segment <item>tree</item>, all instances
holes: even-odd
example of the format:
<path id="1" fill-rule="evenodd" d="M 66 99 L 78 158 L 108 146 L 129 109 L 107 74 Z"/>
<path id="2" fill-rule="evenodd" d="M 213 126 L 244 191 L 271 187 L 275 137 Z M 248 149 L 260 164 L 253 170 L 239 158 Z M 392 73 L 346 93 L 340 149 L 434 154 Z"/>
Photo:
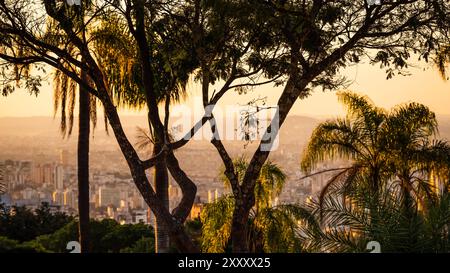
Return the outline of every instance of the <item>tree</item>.
<path id="1" fill-rule="evenodd" d="M 165 126 L 160 117 L 155 82 L 159 72 L 152 69 L 151 38 L 147 27 L 164 13 L 178 22 L 190 39 L 185 40 L 200 68 L 197 75 L 201 82 L 205 115 L 190 132 L 190 136 L 208 121 L 214 134 L 212 142 L 224 162 L 236 203 L 233 215 L 232 231 L 233 251 L 248 252 L 246 236 L 250 212 L 255 202 L 255 186 L 261 169 L 268 157 L 275 137 L 296 100 L 310 95 L 313 87 L 321 86 L 327 89 L 334 89 L 343 83 L 338 73 L 341 68 L 360 61 L 364 57 L 387 68 L 388 78 L 406 68 L 413 51 L 426 61 L 429 56 L 438 52 L 448 43 L 448 19 L 449 3 L 441 0 L 385 1 L 379 5 L 368 6 L 365 1 L 263 1 L 193 1 L 159 3 L 140 0 L 127 1 L 99 1 L 96 9 L 91 16 L 101 13 L 118 15 L 127 26 L 127 30 L 136 43 L 149 122 L 157 139 L 165 139 Z M 100 66 L 91 53 L 89 44 L 80 39 L 72 19 L 64 13 L 65 9 L 50 1 L 45 0 L 41 8 L 61 25 L 69 40 L 80 50 L 84 62 L 71 58 L 66 49 L 56 46 L 49 38 L 41 36 L 42 22 L 23 15 L 29 7 L 24 1 L 12 6 L 9 1 L 0 1 L 2 40 L 2 50 L 0 58 L 10 65 L 19 68 L 31 63 L 45 63 L 57 68 L 85 87 L 102 102 L 116 138 L 126 159 L 136 185 L 153 211 L 167 226 L 172 239 L 182 251 L 197 251 L 181 225 L 187 216 L 195 198 L 196 185 L 180 167 L 173 151 L 185 145 L 190 138 L 164 144 L 161 156 L 147 160 L 141 160 L 123 132 L 117 112 L 109 94 L 111 90 L 105 80 L 104 68 Z M 266 129 L 258 148 L 253 154 L 241 184 L 237 179 L 232 161 L 217 133 L 212 109 L 224 95 L 234 89 L 244 91 L 248 88 L 273 82 L 284 87 L 277 104 L 278 115 Z M 157 197 L 144 172 L 161 160 L 166 163 L 169 171 L 182 190 L 183 198 L 178 207 L 171 213 Z M 6 78 L 21 79 L 33 93 L 38 91 L 39 78 L 19 69 L 5 70 Z M 95 88 L 90 87 L 71 70 L 61 66 L 62 61 L 74 67 L 87 71 Z M 225 84 L 216 92 L 209 92 L 210 85 L 220 80 Z M 6 84 L 4 93 L 12 92 L 12 85 Z M 262 76 L 268 81 L 258 81 Z"/>
<path id="2" fill-rule="evenodd" d="M 79 118 L 77 152 L 78 192 L 79 231 L 79 240 L 82 252 L 88 252 L 90 248 L 89 231 L 90 212 L 89 199 L 89 152 L 90 122 L 92 121 L 95 130 L 97 119 L 96 100 L 88 91 L 71 79 L 65 74 L 56 69 L 54 79 L 54 113 L 56 114 L 60 106 L 61 120 L 61 130 L 63 137 L 71 135 L 73 126 L 76 95 L 76 87 L 78 87 L 79 92 Z M 78 24 L 84 26 L 84 15 L 89 8 L 90 3 L 86 2 L 71 10 L 78 19 Z M 48 27 L 49 35 L 59 36 L 63 36 L 62 31 L 54 21 L 49 22 L 56 27 Z M 75 46 L 68 43 L 67 47 L 73 50 L 72 54 L 74 58 L 78 58 L 80 54 L 76 50 Z M 79 73 L 81 79 L 86 82 L 89 82 L 89 78 L 85 71 L 80 70 Z M 85 41 L 87 38 L 87 31 L 83 26 L 81 29 L 81 36 Z M 69 124 L 66 119 L 67 113 L 69 118 Z M 68 103 L 69 108 L 65 109 Z M 66 41 L 61 41 L 63 45 Z"/>
<path id="3" fill-rule="evenodd" d="M 30 18 L 22 14 L 30 7 L 23 3 L 16 6 L 20 9 L 12 9 L 9 2 L 1 2 L 2 13 L 12 15 L 9 30 L 18 27 L 25 33 L 29 33 L 33 41 L 27 41 L 19 39 L 19 46 L 14 42 L 10 44 L 6 41 L 4 49 L 11 50 L 27 47 L 28 51 L 24 52 L 28 56 L 23 64 L 22 60 L 15 62 L 8 58 L 6 53 L 1 55 L 14 63 L 16 68 L 20 66 L 27 67 L 32 63 L 44 63 L 60 70 L 100 100 L 105 108 L 106 115 L 130 168 L 134 180 L 145 200 L 158 217 L 162 219 L 168 225 L 169 232 L 181 251 L 194 251 L 195 247 L 185 233 L 182 225 L 188 214 L 195 196 L 196 187 L 179 167 L 177 160 L 171 152 L 169 168 L 180 185 L 185 195 L 173 217 L 167 207 L 157 198 L 153 189 L 148 182 L 145 171 L 159 163 L 163 156 L 159 153 L 159 157 L 148 160 L 141 160 L 123 132 L 117 110 L 113 104 L 109 87 L 102 70 L 90 51 L 88 45 L 90 41 L 82 39 L 79 35 L 79 30 L 78 26 L 65 5 L 57 5 L 51 1 L 46 1 L 40 8 L 58 23 L 66 35 L 65 40 L 73 44 L 81 54 L 81 61 L 72 57 L 52 36 L 42 36 L 42 32 L 36 30 L 45 28 L 41 19 L 32 22 L 36 28 L 29 29 L 26 21 Z M 121 19 L 130 29 L 129 33 L 135 40 L 138 46 L 139 66 L 142 72 L 142 85 L 146 104 L 149 109 L 149 122 L 159 139 L 164 139 L 164 129 L 158 113 L 158 102 L 153 84 L 153 72 L 150 63 L 148 43 L 146 42 L 144 22 L 148 17 L 142 12 L 151 6 L 143 6 L 143 1 L 136 1 L 127 3 L 101 3 L 88 16 L 86 24 L 92 23 L 94 17 L 100 14 L 105 10 L 116 11 L 122 15 Z M 22 76 L 28 87 L 34 92 L 38 92 L 40 77 L 26 74 L 19 73 L 17 79 Z M 90 82 L 81 79 L 77 73 L 78 69 L 88 72 Z M 12 85 L 6 84 L 4 90 L 6 94 L 13 90 Z M 2 32 L 3 37 L 16 35 L 11 32 Z M 16 19 L 25 23 L 19 26 L 14 23 Z M 131 19 L 131 10 L 136 11 L 133 15 L 137 20 Z M 122 4 L 127 11 L 126 13 L 122 12 Z M 34 54 L 36 58 L 27 59 Z M 10 73 L 7 68 L 4 73 Z M 89 28 L 83 24 L 82 28 Z M 55 54 L 56 58 L 51 54 Z"/>
<path id="4" fill-rule="evenodd" d="M 310 211 L 323 225 L 323 232 L 313 234 L 310 245 L 317 249 L 334 252 L 351 251 L 363 252 L 368 241 L 375 240 L 382 244 L 384 252 L 412 252 L 445 251 L 448 238 L 444 231 L 450 222 L 448 216 L 448 177 L 450 148 L 446 142 L 432 139 L 437 131 L 438 126 L 434 113 L 423 105 L 412 103 L 395 107 L 390 112 L 376 107 L 366 97 L 343 91 L 338 97 L 348 108 L 347 118 L 327 121 L 319 125 L 314 131 L 302 159 L 302 170 L 308 173 L 317 169 L 324 160 L 348 159 L 350 166 L 339 168 L 321 170 L 308 176 L 330 172 L 331 176 L 321 193 L 317 202 L 310 204 Z"/>
<path id="5" fill-rule="evenodd" d="M 397 187 L 383 187 L 377 196 L 373 196 L 368 189 L 364 189 L 360 185 L 349 190 L 343 192 L 343 183 L 338 183 L 331 186 L 322 203 L 314 202 L 310 204 L 307 209 L 321 224 L 322 228 L 320 232 L 311 231 L 309 227 L 301 227 L 305 234 L 304 241 L 305 246 L 316 251 L 337 253 L 346 252 L 368 252 L 367 243 L 371 241 L 380 242 L 382 253 L 402 253 L 406 252 L 421 253 L 448 253 L 449 239 L 447 230 L 450 224 L 449 205 L 449 198 L 448 193 L 438 193 L 425 200 L 425 208 L 420 209 L 415 205 L 414 213 L 405 213 L 401 189 Z M 343 197 L 352 202 L 343 202 Z"/>
<path id="6" fill-rule="evenodd" d="M 338 119 L 322 123 L 315 129 L 302 157 L 302 170 L 308 173 L 315 170 L 321 162 L 328 160 L 344 159 L 350 161 L 350 166 L 320 171 L 317 173 L 335 172 L 320 194 L 320 204 L 332 184 L 344 182 L 344 187 L 351 188 L 353 183 L 362 183 L 370 190 L 370 194 L 375 196 L 390 183 L 397 183 L 403 190 L 404 209 L 411 207 L 411 197 L 415 195 L 415 201 L 420 202 L 423 197 L 431 193 L 431 186 L 429 180 L 433 167 L 443 168 L 448 159 L 448 146 L 445 142 L 437 141 L 432 142 L 431 137 L 435 136 L 438 127 L 434 113 L 423 105 L 413 103 L 398 106 L 389 112 L 374 106 L 367 97 L 348 92 L 342 92 L 337 95 L 349 110 L 346 119 Z"/>
<path id="7" fill-rule="evenodd" d="M 50 212 L 50 208 L 47 203 L 43 203 L 40 207 L 33 211 L 25 207 L 20 207 L 14 206 L 10 208 L 0 205 L 0 236 L 3 236 L 13 240 L 16 240 L 20 243 L 31 240 L 37 236 L 54 232 L 71 221 L 72 221 L 72 217 L 66 215 L 60 212 L 54 213 Z"/>
<path id="8" fill-rule="evenodd" d="M 164 106 L 166 118 L 164 126 L 165 140 L 158 140 L 150 122 L 148 130 L 139 128 L 138 141 L 135 146 L 139 149 L 155 157 L 159 156 L 162 150 L 162 142 L 173 140 L 169 133 L 168 122 L 170 105 L 179 102 L 186 94 L 186 87 L 190 74 L 196 68 L 196 63 L 184 48 L 179 46 L 180 42 L 188 38 L 184 35 L 181 28 L 177 27 L 169 17 L 163 16 L 148 26 L 149 41 L 153 60 L 151 65 L 158 75 L 154 80 L 157 103 Z M 145 92 L 142 85 L 142 75 L 139 74 L 140 70 L 139 58 L 136 43 L 131 35 L 127 31 L 127 25 L 117 17 L 112 16 L 101 21 L 101 27 L 93 33 L 99 63 L 104 67 L 113 96 L 120 106 L 134 108 L 141 108 L 146 106 Z M 154 185 L 156 195 L 168 210 L 169 208 L 168 183 L 169 178 L 166 163 L 159 161 L 154 167 Z M 164 222 L 156 216 L 155 229 L 155 248 L 157 253 L 164 253 L 169 251 L 169 235 Z M 111 24 L 112 20 L 116 24 Z"/>
<path id="9" fill-rule="evenodd" d="M 444 1 L 384 1 L 379 5 L 369 5 L 364 1 L 249 1 L 249 6 L 253 9 L 239 9 L 247 16 L 236 24 L 243 28 L 258 29 L 258 35 L 248 38 L 256 40 L 251 46 L 251 52 L 255 53 L 247 64 L 251 67 L 261 65 L 261 53 L 270 52 L 275 55 L 271 62 L 262 62 L 261 73 L 265 78 L 276 79 L 275 84 L 283 84 L 284 88 L 277 103 L 278 115 L 266 129 L 258 147 L 251 159 L 241 184 L 238 180 L 230 158 L 225 148 L 215 136 L 213 142 L 227 168 L 226 172 L 231 182 L 234 197 L 237 203 L 233 216 L 232 232 L 233 250 L 237 252 L 248 252 L 248 247 L 246 239 L 249 214 L 255 202 L 254 189 L 262 167 L 269 156 L 275 137 L 296 100 L 305 98 L 311 94 L 314 87 L 320 87 L 333 90 L 342 85 L 344 79 L 339 76 L 339 71 L 348 65 L 360 62 L 364 57 L 386 69 L 388 79 L 408 68 L 408 64 L 412 52 L 419 54 L 420 58 L 427 61 L 430 55 L 435 54 L 447 44 L 449 4 Z M 212 67 L 202 66 L 203 97 L 209 97 L 208 71 Z M 211 105 L 204 103 L 206 109 Z M 228 4 L 233 1 L 223 1 Z"/>
<path id="10" fill-rule="evenodd" d="M 251 248 L 251 252 L 296 252 L 302 250 L 302 239 L 300 233 L 300 228 L 298 221 L 302 220 L 309 224 L 316 225 L 309 213 L 300 206 L 290 204 L 274 205 L 274 199 L 280 195 L 286 180 L 286 177 L 282 170 L 275 164 L 269 161 L 263 167 L 255 189 L 256 202 L 251 214 L 249 222 L 249 232 L 246 238 Z M 214 202 L 206 205 L 201 215 L 202 229 L 202 249 L 206 252 L 223 252 L 228 250 L 231 237 L 231 228 L 235 201 L 232 195 L 225 195 Z M 241 180 L 249 163 L 244 158 L 240 158 L 233 162 Z M 229 181 L 225 175 L 221 175 L 226 187 L 230 187 Z"/>
<path id="11" fill-rule="evenodd" d="M 20 4 L 21 9 L 11 9 L 8 3 L 3 3 L 3 12 L 12 16 L 8 27 L 3 28 L 5 36 L 18 38 L 14 29 L 20 28 L 20 32 L 28 33 L 26 40 L 18 39 L 19 45 L 5 43 L 5 49 L 9 53 L 2 54 L 2 58 L 17 68 L 22 66 L 27 68 L 29 64 L 43 63 L 50 65 L 62 71 L 98 98 L 104 106 L 106 114 L 123 153 L 126 158 L 136 185 L 157 217 L 168 225 L 169 232 L 180 249 L 192 251 L 195 247 L 183 231 L 182 224 L 188 215 L 195 197 L 196 186 L 179 166 L 173 151 L 182 147 L 191 139 L 186 137 L 173 143 L 165 143 L 165 149 L 158 156 L 148 160 L 141 160 L 123 132 L 117 112 L 111 100 L 112 92 L 110 81 L 106 81 L 108 75 L 98 61 L 97 56 L 93 57 L 89 49 L 89 41 L 84 41 L 78 36 L 79 32 L 71 17 L 67 13 L 67 7 L 45 2 L 43 7 L 48 15 L 57 21 L 67 35 L 66 39 L 75 45 L 81 54 L 83 62 L 71 57 L 65 48 L 58 47 L 51 37 L 41 37 L 41 33 L 35 30 L 42 29 L 41 21 L 37 20 L 29 23 L 34 25 L 31 29 L 27 27 L 27 16 L 23 16 L 23 12 L 29 7 Z M 158 103 L 157 72 L 153 69 L 150 61 L 154 57 L 151 53 L 151 45 L 148 25 L 153 23 L 154 17 L 149 16 L 158 5 L 153 6 L 143 1 L 127 1 L 123 2 L 104 3 L 100 1 L 96 11 L 91 12 L 90 16 L 96 16 L 104 12 L 109 15 L 114 14 L 119 15 L 120 22 L 124 22 L 127 28 L 127 34 L 131 36 L 136 46 L 139 68 L 135 74 L 141 75 L 141 88 L 146 106 L 149 110 L 149 126 L 155 135 L 156 139 L 167 141 L 166 135 L 169 109 L 168 104 L 165 105 L 166 117 L 163 124 L 159 116 Z M 220 52 L 220 48 L 238 52 L 233 59 L 234 68 L 231 74 L 221 73 L 223 77 L 228 78 L 225 85 L 211 100 L 211 104 L 215 104 L 231 86 L 234 80 L 248 77 L 258 72 L 246 73 L 241 68 L 240 59 L 248 50 L 250 46 L 240 43 L 233 47 L 220 47 L 224 43 L 221 35 L 228 35 L 228 32 L 219 31 L 211 23 L 201 20 L 211 28 L 205 40 L 194 39 L 190 36 L 179 41 L 194 41 L 197 47 L 199 42 L 204 46 L 215 50 L 211 60 L 227 60 L 228 56 Z M 155 166 L 160 161 L 165 161 L 171 174 L 182 189 L 183 197 L 178 207 L 171 214 L 162 202 L 156 196 L 154 191 L 147 181 L 145 170 Z M 185 7 L 176 5 L 168 5 L 169 13 L 162 9 L 156 11 L 164 11 L 171 18 L 176 18 L 184 23 L 173 29 L 182 30 L 188 21 L 182 21 L 186 18 L 192 19 L 189 13 L 192 7 L 191 3 Z M 17 79 L 22 79 L 33 92 L 38 92 L 40 77 L 29 74 L 20 73 L 15 75 Z M 91 86 L 77 76 L 76 69 L 81 69 L 89 72 L 89 76 L 95 85 Z M 24 53 L 26 57 L 17 59 L 14 53 L 19 47 L 28 49 Z M 205 9 L 204 14 L 208 15 L 214 7 L 209 4 L 200 8 Z M 201 50 L 192 52 L 189 46 L 186 56 L 196 56 Z M 235 29 L 233 36 L 235 40 L 243 34 L 239 29 Z M 223 23 L 227 22 L 227 18 L 220 17 L 218 26 L 223 28 Z M 11 92 L 13 88 L 8 82 L 5 86 L 5 93 Z M 199 1 L 195 1 L 196 14 L 199 14 Z M 211 118 L 204 117 L 200 123 L 202 125 Z M 197 35 L 194 29 L 190 28 L 189 35 Z M 20 25 L 14 24 L 16 19 L 25 23 Z M 95 21 L 90 19 L 85 20 L 89 23 Z M 62 64 L 69 64 L 69 69 Z M 197 23 L 200 17 L 195 16 Z M 57 55 L 55 59 L 52 54 Z M 6 70 L 5 75 L 10 71 Z"/>

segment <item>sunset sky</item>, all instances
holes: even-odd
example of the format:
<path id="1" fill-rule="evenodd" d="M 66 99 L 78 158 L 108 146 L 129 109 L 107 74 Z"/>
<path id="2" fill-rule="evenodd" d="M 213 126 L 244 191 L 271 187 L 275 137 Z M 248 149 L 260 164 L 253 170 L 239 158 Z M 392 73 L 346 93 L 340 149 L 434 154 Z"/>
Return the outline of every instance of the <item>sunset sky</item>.
<path id="1" fill-rule="evenodd" d="M 412 76 L 399 76 L 387 81 L 384 69 L 367 64 L 360 64 L 346 69 L 343 73 L 354 83 L 347 89 L 368 95 L 378 106 L 389 108 L 400 103 L 415 101 L 427 105 L 439 115 L 450 115 L 450 82 L 443 81 L 436 70 L 432 68 L 424 71 L 423 67 L 411 68 Z M 44 83 L 39 97 L 31 96 L 23 90 L 18 90 L 13 94 L 7 97 L 0 97 L 0 117 L 25 116 L 53 116 L 52 87 L 48 83 Z M 334 116 L 344 114 L 343 109 L 337 101 L 335 92 L 323 92 L 318 89 L 309 98 L 297 102 L 291 113 L 297 115 L 320 116 Z M 268 85 L 241 97 L 233 91 L 222 99 L 221 106 L 247 102 L 252 98 L 268 96 L 268 104 L 275 104 L 281 90 Z M 185 103 L 192 105 L 193 98 L 200 95 L 200 87 L 198 83 L 191 83 L 188 88 L 191 94 Z M 121 110 L 122 115 L 137 115 L 144 114 L 135 111 Z"/>

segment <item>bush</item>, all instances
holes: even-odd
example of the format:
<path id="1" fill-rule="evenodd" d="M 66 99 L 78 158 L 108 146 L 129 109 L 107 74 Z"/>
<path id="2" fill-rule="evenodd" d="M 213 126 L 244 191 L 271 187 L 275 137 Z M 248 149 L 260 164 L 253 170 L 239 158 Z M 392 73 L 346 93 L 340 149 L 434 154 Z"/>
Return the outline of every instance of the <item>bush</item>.
<path id="1" fill-rule="evenodd" d="M 53 233 L 72 221 L 73 217 L 67 215 L 59 212 L 55 213 L 50 213 L 50 208 L 48 203 L 42 203 L 41 207 L 33 211 L 25 207 L 12 206 L 11 210 L 0 204 L 0 235 L 21 242 L 19 243 L 32 240 L 38 236 Z"/>

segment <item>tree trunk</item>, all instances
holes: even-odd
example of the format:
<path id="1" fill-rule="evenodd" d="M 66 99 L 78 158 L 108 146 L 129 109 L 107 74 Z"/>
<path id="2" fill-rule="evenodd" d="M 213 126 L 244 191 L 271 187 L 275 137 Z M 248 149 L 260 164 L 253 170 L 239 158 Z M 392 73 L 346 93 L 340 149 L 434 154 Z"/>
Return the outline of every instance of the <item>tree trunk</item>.
<path id="1" fill-rule="evenodd" d="M 232 249 L 233 253 L 249 253 L 249 247 L 247 235 L 248 223 L 249 211 L 245 210 L 245 206 L 236 206 L 233 215 L 231 234 L 232 244 Z"/>
<path id="2" fill-rule="evenodd" d="M 97 88 L 96 94 L 101 101 L 105 110 L 108 120 L 121 151 L 126 160 L 132 176 L 133 181 L 147 204 L 155 215 L 163 220 L 169 228 L 170 238 L 177 247 L 180 252 L 189 253 L 195 253 L 200 251 L 190 237 L 185 231 L 183 226 L 184 218 L 179 218 L 175 217 L 167 210 L 156 196 L 155 190 L 151 186 L 145 171 L 146 170 L 136 151 L 131 144 L 124 131 L 116 108 L 108 94 L 109 93 L 102 74 L 95 61 L 87 50 L 82 52 L 84 58 L 86 58 L 86 62 L 93 67 L 93 72 L 89 75 Z M 196 189 L 195 185 L 190 180 L 181 185 L 187 184 L 185 191 L 183 191 L 183 198 L 185 206 L 181 207 L 179 215 L 188 215 L 189 211 L 185 211 L 186 208 L 190 209 L 193 205 L 191 204 L 195 197 Z M 180 178 L 184 178 L 182 170 L 175 166 L 168 164 L 168 168 L 181 174 Z M 154 111 L 149 116 L 150 119 L 159 113 Z"/>
<path id="3" fill-rule="evenodd" d="M 169 210 L 168 181 L 168 175 L 167 166 L 163 160 L 155 165 L 154 178 L 154 184 L 155 188 L 156 196 L 163 204 L 166 209 Z M 167 225 L 159 217 L 155 217 L 155 253 L 168 253 L 170 246 L 169 234 Z M 156 156 L 161 150 L 160 145 L 156 144 L 153 151 L 153 156 Z"/>
<path id="4" fill-rule="evenodd" d="M 89 223 L 90 219 L 89 214 L 89 148 L 90 126 L 90 96 L 88 92 L 81 87 L 80 86 L 79 99 L 79 123 L 78 146 L 78 199 L 79 221 L 79 241 L 81 245 L 81 253 L 89 252 L 90 247 L 89 232 Z M 81 72 L 81 77 L 86 78 L 85 72 Z"/>

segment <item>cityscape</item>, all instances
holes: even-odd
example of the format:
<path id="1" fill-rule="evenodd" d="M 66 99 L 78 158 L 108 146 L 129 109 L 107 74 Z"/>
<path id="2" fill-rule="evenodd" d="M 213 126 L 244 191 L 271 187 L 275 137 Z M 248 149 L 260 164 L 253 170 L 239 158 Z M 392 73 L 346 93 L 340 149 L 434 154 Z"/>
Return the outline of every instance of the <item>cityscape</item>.
<path id="1" fill-rule="evenodd" d="M 76 159 L 75 155 L 76 149 L 72 142 L 72 138 L 64 139 L 60 136 L 51 134 L 58 127 L 58 120 L 49 118 L 28 118 L 16 119 L 2 118 L 0 125 L 2 130 L 0 134 L 2 154 L 0 154 L 0 168 L 6 187 L 6 194 L 1 195 L 2 201 L 8 205 L 25 206 L 36 209 L 42 202 L 50 203 L 54 209 L 73 215 L 77 215 L 78 201 L 78 192 Z M 90 206 L 92 219 L 114 219 L 121 223 L 135 223 L 142 222 L 150 224 L 154 221 L 150 211 L 133 183 L 125 162 L 121 157 L 114 139 L 98 129 L 92 141 L 94 147 L 91 153 L 92 170 L 90 174 Z M 198 186 L 197 196 L 190 218 L 197 218 L 203 205 L 214 201 L 224 194 L 230 194 L 219 177 L 221 168 L 220 161 L 208 141 L 195 141 L 179 155 L 183 162 L 190 162 L 186 169 Z M 285 141 L 278 151 L 274 152 L 271 160 L 287 171 L 288 185 L 280 197 L 273 201 L 275 203 L 303 203 L 309 197 L 317 194 L 323 186 L 326 175 L 302 179 L 303 175 L 299 168 L 299 157 L 305 143 L 294 139 L 289 139 L 289 133 L 282 131 L 281 136 Z M 310 134 L 314 126 L 320 120 L 298 116 L 289 121 L 295 129 L 301 130 L 305 137 Z M 40 120 L 41 133 L 34 133 L 15 135 L 15 131 L 7 131 L 8 123 L 14 123 L 15 128 L 20 128 L 20 122 L 25 126 L 35 120 Z M 169 188 L 170 209 L 174 209 L 181 199 L 180 189 L 171 177 Z M 236 156 L 246 143 L 242 141 L 228 142 Z M 124 119 L 132 124 L 140 121 L 138 117 L 129 117 Z M 44 139 L 53 139 L 42 146 Z M 149 171 L 148 176 L 151 182 L 153 174 Z M 21 154 L 15 153 L 21 148 Z M 134 128 L 129 128 L 131 135 Z M 294 152 L 286 154 L 287 150 Z M 212 169 L 217 171 L 203 171 Z"/>
<path id="2" fill-rule="evenodd" d="M 1 195 L 2 202 L 12 205 L 36 208 L 43 202 L 51 204 L 54 209 L 73 215 L 77 215 L 77 200 L 78 190 L 77 186 L 76 149 L 72 138 L 64 139 L 57 133 L 58 122 L 57 118 L 1 118 L 0 147 L 0 172 L 7 187 L 6 194 Z M 150 225 L 154 221 L 154 217 L 133 183 L 125 162 L 122 158 L 113 137 L 98 129 L 93 140 L 93 149 L 91 153 L 92 169 L 90 176 L 90 206 L 92 219 L 114 219 L 121 223 L 136 223 L 143 222 Z M 299 161 L 306 142 L 314 127 L 322 119 L 294 116 L 288 120 L 288 126 L 280 132 L 282 143 L 280 148 L 272 154 L 270 159 L 286 171 L 288 182 L 280 197 L 273 200 L 274 204 L 304 203 L 308 198 L 317 197 L 331 175 L 326 173 L 302 179 L 305 175 L 300 171 Z M 230 193 L 219 178 L 222 167 L 218 158 L 208 141 L 195 141 L 178 155 L 186 163 L 186 170 L 198 186 L 197 197 L 190 216 L 191 219 L 197 218 L 204 204 L 213 202 L 223 195 Z M 181 199 L 181 191 L 171 177 L 169 188 L 170 209 L 175 208 Z M 13 124 L 19 130 L 39 119 L 40 133 L 34 133 L 15 135 L 15 131 L 8 129 L 8 124 Z M 450 117 L 442 116 L 440 120 L 440 137 L 450 138 Z M 237 157 L 247 143 L 242 140 L 227 143 Z M 131 135 L 143 119 L 138 117 L 125 117 L 125 121 L 132 125 L 127 129 Z M 322 169 L 345 167 L 345 162 L 329 164 L 323 164 Z M 301 136 L 292 137 L 291 131 L 301 132 Z M 148 172 L 149 181 L 152 181 L 153 172 Z M 49 137 L 53 141 L 46 142 Z M 248 150 L 253 148 L 250 143 Z M 22 153 L 17 152 L 20 148 Z"/>

